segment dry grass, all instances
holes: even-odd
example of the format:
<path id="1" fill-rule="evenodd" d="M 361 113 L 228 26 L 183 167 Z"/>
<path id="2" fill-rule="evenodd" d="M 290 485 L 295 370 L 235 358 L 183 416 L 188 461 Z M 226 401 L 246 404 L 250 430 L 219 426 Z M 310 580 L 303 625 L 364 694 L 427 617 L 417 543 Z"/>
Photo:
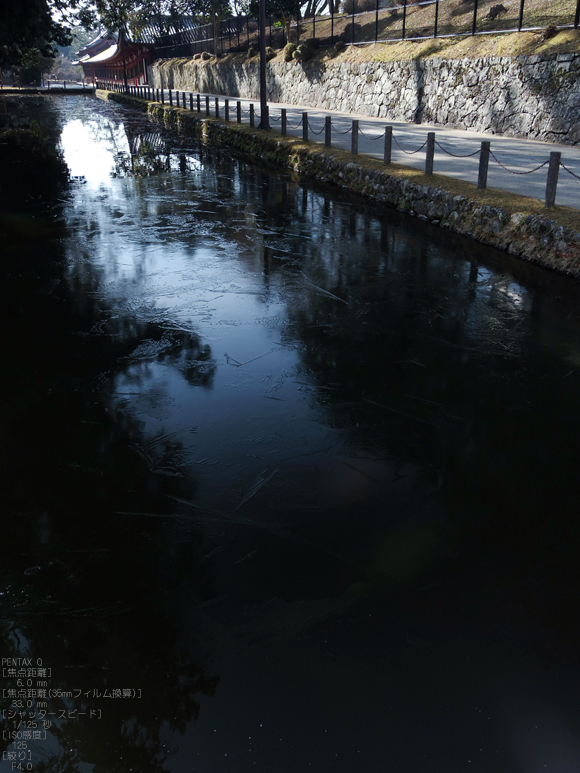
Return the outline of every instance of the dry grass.
<path id="1" fill-rule="evenodd" d="M 536 32 L 509 33 L 503 34 L 431 39 L 420 41 L 407 41 L 371 44 L 363 46 L 349 46 L 341 54 L 336 54 L 332 48 L 321 48 L 312 61 L 344 63 L 383 62 L 430 58 L 443 58 L 447 59 L 496 57 L 539 55 L 548 56 L 560 53 L 569 53 L 580 52 L 580 30 L 565 29 L 552 38 L 544 41 L 542 33 Z M 220 58 L 220 62 L 241 62 L 248 61 L 245 54 L 228 54 Z M 216 60 L 212 58 L 206 62 L 198 59 L 197 64 L 201 66 L 215 64 Z M 282 52 L 278 51 L 272 62 L 284 62 Z M 174 62 L 184 61 L 178 59 Z"/>
<path id="2" fill-rule="evenodd" d="M 478 0 L 477 30 L 486 34 L 471 36 L 473 16 L 473 0 L 439 0 L 438 37 L 433 39 L 435 5 L 419 6 L 409 4 L 406 19 L 406 40 L 401 42 L 402 26 L 402 14 L 400 10 L 395 17 L 388 8 L 379 8 L 378 25 L 375 11 L 355 16 L 356 31 L 355 40 L 361 42 L 368 41 L 368 45 L 347 46 L 347 50 L 337 56 L 330 47 L 323 47 L 316 58 L 353 62 L 399 60 L 430 57 L 469 58 L 563 53 L 580 51 L 580 30 L 563 29 L 553 38 L 543 41 L 544 30 L 550 25 L 562 27 L 573 23 L 577 0 L 525 0 L 523 26 L 540 29 L 534 32 L 510 32 L 490 34 L 491 30 L 517 29 L 520 5 L 519 0 L 503 0 L 508 12 L 492 20 L 488 18 L 490 8 L 500 0 Z M 332 33 L 335 40 L 341 34 L 350 35 L 352 16 L 335 15 L 332 27 L 330 17 L 317 17 L 314 28 L 311 20 L 300 21 L 300 42 L 314 36 L 328 44 Z M 249 35 L 252 43 L 257 49 L 257 31 Z M 389 39 L 388 43 L 373 43 L 378 28 L 378 39 Z M 444 35 L 458 32 L 462 37 L 449 38 Z M 427 39 L 409 41 L 408 37 L 422 37 Z M 283 60 L 279 52 L 276 60 Z"/>

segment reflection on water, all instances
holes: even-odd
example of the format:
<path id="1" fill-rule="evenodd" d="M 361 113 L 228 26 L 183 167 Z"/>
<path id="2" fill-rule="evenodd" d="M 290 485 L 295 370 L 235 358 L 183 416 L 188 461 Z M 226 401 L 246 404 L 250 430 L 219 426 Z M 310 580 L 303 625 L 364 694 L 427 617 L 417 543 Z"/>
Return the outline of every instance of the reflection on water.
<path id="1" fill-rule="evenodd" d="M 70 187 L 52 207 L 49 233 L 32 231 L 5 260 L 3 282 L 9 288 L 3 422 L 2 654 L 42 659 L 53 668 L 49 686 L 72 694 L 46 698 L 53 722 L 46 741 L 29 744 L 36 771 L 342 770 L 516 771 L 577 769 L 580 756 L 573 723 L 578 711 L 578 556 L 580 545 L 573 463 L 578 453 L 580 351 L 577 286 L 415 221 L 307 186 L 168 136 L 138 115 L 82 97 L 51 100 L 43 109 L 56 127 L 71 174 Z"/>

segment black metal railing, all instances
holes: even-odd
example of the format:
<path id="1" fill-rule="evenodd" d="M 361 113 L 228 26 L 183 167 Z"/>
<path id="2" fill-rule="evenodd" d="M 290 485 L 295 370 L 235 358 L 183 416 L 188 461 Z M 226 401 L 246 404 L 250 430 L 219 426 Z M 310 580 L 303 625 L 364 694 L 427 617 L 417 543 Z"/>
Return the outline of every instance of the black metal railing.
<path id="1" fill-rule="evenodd" d="M 347 12 L 334 12 L 335 3 L 329 3 L 330 13 L 294 20 L 291 25 L 289 41 L 284 26 L 272 17 L 266 19 L 266 45 L 281 49 L 287 42 L 298 44 L 316 38 L 321 46 L 329 46 L 341 41 L 346 45 L 446 37 L 458 37 L 482 34 L 545 30 L 549 27 L 564 28 L 578 28 L 580 21 L 580 0 L 568 0 L 546 11 L 537 9 L 537 5 L 530 0 L 516 0 L 506 5 L 494 4 L 480 0 L 409 0 L 346 0 Z M 249 16 L 237 16 L 218 22 L 216 38 L 213 24 L 199 24 L 190 19 L 180 29 L 178 25 L 162 34 L 158 28 L 152 27 L 140 35 L 145 42 L 155 42 L 157 58 L 191 57 L 206 52 L 213 54 L 247 51 L 251 46 L 258 50 L 258 21 Z"/>

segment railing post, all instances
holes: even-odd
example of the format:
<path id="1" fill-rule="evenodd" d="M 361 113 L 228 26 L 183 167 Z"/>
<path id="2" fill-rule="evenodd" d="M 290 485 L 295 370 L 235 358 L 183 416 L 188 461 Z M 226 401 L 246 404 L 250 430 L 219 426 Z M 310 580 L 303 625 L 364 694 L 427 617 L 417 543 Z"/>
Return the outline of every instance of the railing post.
<path id="1" fill-rule="evenodd" d="M 182 106 L 185 111 L 186 108 L 186 94 L 184 90 L 182 93 Z"/>
<path id="2" fill-rule="evenodd" d="M 242 120 L 241 111 L 241 101 L 238 100 L 236 103 L 236 119 L 238 124 L 241 124 Z"/>
<path id="3" fill-rule="evenodd" d="M 475 35 L 477 26 L 477 18 L 478 4 L 478 0 L 474 0 L 474 9 L 471 36 Z"/>
<path id="4" fill-rule="evenodd" d="M 206 95 L 206 100 L 205 111 L 206 117 L 209 117 L 210 115 L 210 99 L 209 95 Z"/>
<path id="5" fill-rule="evenodd" d="M 306 142 L 308 141 L 308 113 L 303 111 L 302 115 L 303 137 L 303 141 Z"/>
<path id="6" fill-rule="evenodd" d="M 190 110 L 192 113 L 194 109 L 193 98 L 193 93 L 190 93 L 189 102 Z"/>
<path id="7" fill-rule="evenodd" d="M 383 161 L 385 165 L 391 164 L 392 150 L 392 126 L 386 126 L 385 129 L 384 148 L 384 152 Z"/>
<path id="8" fill-rule="evenodd" d="M 438 26 L 439 4 L 439 0 L 436 0 L 435 7 L 435 12 L 434 29 L 434 33 L 433 37 L 437 39 Z"/>
<path id="9" fill-rule="evenodd" d="M 229 101 L 226 97 L 224 107 L 224 117 L 226 122 L 229 122 Z"/>
<path id="10" fill-rule="evenodd" d="M 161 103 L 164 104 L 164 91 L 162 87 L 161 92 Z"/>
<path id="11" fill-rule="evenodd" d="M 403 11 L 402 32 L 402 40 L 405 40 L 406 26 L 407 3 L 407 0 L 403 0 Z"/>
<path id="12" fill-rule="evenodd" d="M 173 100 L 172 93 L 172 89 L 169 89 L 169 102 L 170 106 L 173 106 Z"/>
<path id="13" fill-rule="evenodd" d="M 219 118 L 219 97 L 215 97 L 215 117 L 218 118 Z"/>
<path id="14" fill-rule="evenodd" d="M 523 21 L 524 7 L 525 0 L 521 0 L 520 3 L 519 15 L 518 22 L 518 31 L 521 31 L 523 25 Z"/>
<path id="15" fill-rule="evenodd" d="M 331 116 L 327 115 L 325 118 L 325 147 L 331 147 L 331 133 L 332 131 Z M 330 1 L 333 2 L 333 0 Z"/>
<path id="16" fill-rule="evenodd" d="M 255 127 L 255 118 L 254 105 L 252 102 L 250 105 L 250 127 L 253 128 Z"/>
<path id="17" fill-rule="evenodd" d="M 286 136 L 287 134 L 287 110 L 283 108 L 281 110 L 281 132 L 282 136 Z"/>
<path id="18" fill-rule="evenodd" d="M 358 155 L 358 143 L 359 121 L 355 119 L 352 122 L 352 127 L 351 150 L 351 155 Z"/>
<path id="19" fill-rule="evenodd" d="M 478 176 L 477 189 L 485 189 L 487 185 L 488 166 L 489 162 L 490 148 L 490 141 L 482 141 L 481 145 Z"/>
<path id="20" fill-rule="evenodd" d="M 579 25 L 580 21 L 580 0 L 577 0 L 576 10 L 575 15 L 574 24 L 574 28 L 577 29 Z"/>
<path id="21" fill-rule="evenodd" d="M 550 156 L 547 180 L 545 202 L 545 208 L 551 208 L 555 207 L 556 193 L 560 164 L 561 162 L 561 152 L 551 152 Z"/>
<path id="22" fill-rule="evenodd" d="M 435 149 L 435 133 L 430 131 L 427 135 L 426 162 L 425 167 L 425 173 L 428 177 L 433 174 L 434 151 Z"/>
<path id="23" fill-rule="evenodd" d="M 201 95 L 198 93 L 196 96 L 197 108 L 197 112 L 201 113 Z"/>

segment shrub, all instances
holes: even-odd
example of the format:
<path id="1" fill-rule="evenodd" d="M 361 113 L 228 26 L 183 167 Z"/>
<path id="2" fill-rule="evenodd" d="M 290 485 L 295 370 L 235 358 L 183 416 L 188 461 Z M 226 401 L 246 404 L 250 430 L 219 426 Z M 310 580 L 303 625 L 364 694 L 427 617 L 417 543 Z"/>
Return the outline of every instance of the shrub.
<path id="1" fill-rule="evenodd" d="M 334 49 L 336 53 L 337 54 L 338 54 L 345 50 L 346 46 L 344 40 L 340 39 L 339 38 L 334 45 Z"/>
<path id="2" fill-rule="evenodd" d="M 292 60 L 294 51 L 296 50 L 296 45 L 290 42 L 286 44 L 283 50 L 283 57 L 285 62 L 289 62 Z"/>
<path id="3" fill-rule="evenodd" d="M 247 58 L 251 58 L 257 55 L 258 54 L 258 50 L 254 45 L 250 44 L 247 51 Z"/>
<path id="4" fill-rule="evenodd" d="M 343 0 L 341 7 L 342 13 L 353 14 L 353 2 L 354 4 L 354 13 L 370 12 L 376 9 L 376 0 Z"/>
<path id="5" fill-rule="evenodd" d="M 362 25 L 355 23 L 356 24 L 349 23 L 343 33 L 343 36 L 346 42 L 355 42 L 361 40 L 362 32 Z"/>
<path id="6" fill-rule="evenodd" d="M 315 51 L 319 49 L 320 47 L 320 40 L 317 38 L 310 38 L 303 42 L 305 42 L 305 44 Z"/>
<path id="7" fill-rule="evenodd" d="M 293 53 L 293 57 L 296 61 L 305 62 L 309 61 L 312 57 L 314 52 L 312 48 L 304 43 L 299 45 Z"/>
<path id="8" fill-rule="evenodd" d="M 507 12 L 507 8 L 500 4 L 496 4 L 490 8 L 488 15 L 487 13 L 487 18 L 494 20 L 500 15 Z"/>
<path id="9" fill-rule="evenodd" d="M 542 38 L 543 36 L 543 40 L 547 40 L 557 35 L 559 31 L 557 27 L 552 24 L 547 27 L 543 33 Z"/>
<path id="10" fill-rule="evenodd" d="M 211 55 L 209 52 L 205 51 L 203 51 L 201 55 L 202 60 L 206 61 L 210 59 L 211 59 Z"/>
<path id="11" fill-rule="evenodd" d="M 267 46 L 265 50 L 266 58 L 268 60 L 270 60 L 276 56 L 276 54 L 272 47 L 268 46 Z"/>

